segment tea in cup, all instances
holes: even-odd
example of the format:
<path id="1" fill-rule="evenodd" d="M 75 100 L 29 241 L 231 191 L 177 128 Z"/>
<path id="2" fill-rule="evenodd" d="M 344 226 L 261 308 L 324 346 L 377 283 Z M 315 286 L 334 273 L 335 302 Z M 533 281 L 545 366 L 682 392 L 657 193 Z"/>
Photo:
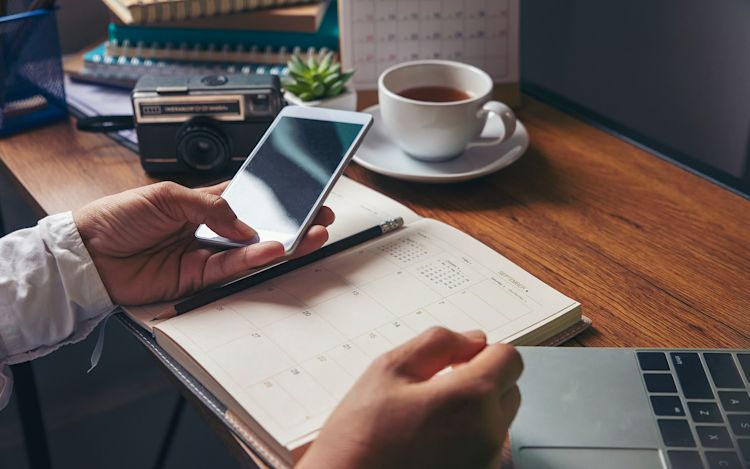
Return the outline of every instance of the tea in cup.
<path id="1" fill-rule="evenodd" d="M 494 83 L 490 76 L 479 68 L 459 62 L 439 60 L 422 60 L 402 63 L 389 68 L 380 75 L 378 83 L 379 102 L 382 119 L 390 138 L 407 154 L 417 159 L 434 162 L 447 160 L 461 155 L 465 149 L 474 146 L 488 146 L 497 145 L 509 139 L 515 131 L 516 119 L 512 110 L 505 104 L 491 100 Z M 504 128 L 502 135 L 496 138 L 479 138 L 487 122 L 493 114 L 499 116 Z"/>

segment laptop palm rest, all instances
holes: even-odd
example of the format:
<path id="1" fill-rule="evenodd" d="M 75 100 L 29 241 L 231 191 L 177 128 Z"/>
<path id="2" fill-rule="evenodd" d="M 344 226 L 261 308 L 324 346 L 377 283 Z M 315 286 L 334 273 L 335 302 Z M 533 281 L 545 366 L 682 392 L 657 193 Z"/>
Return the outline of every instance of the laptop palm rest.
<path id="1" fill-rule="evenodd" d="M 523 448 L 520 452 L 520 464 L 523 468 L 546 469 L 576 469 L 587 468 L 630 469 L 637 468 L 648 469 L 652 468 L 659 469 L 664 468 L 657 450 L 627 449 L 573 448 Z"/>
<path id="2" fill-rule="evenodd" d="M 519 382 L 522 398 L 520 410 L 512 425 L 510 433 L 514 462 L 521 469 L 584 467 L 611 468 L 665 468 L 658 450 L 660 438 L 638 367 L 634 351 L 625 349 L 600 349 L 519 347 L 526 369 Z"/>

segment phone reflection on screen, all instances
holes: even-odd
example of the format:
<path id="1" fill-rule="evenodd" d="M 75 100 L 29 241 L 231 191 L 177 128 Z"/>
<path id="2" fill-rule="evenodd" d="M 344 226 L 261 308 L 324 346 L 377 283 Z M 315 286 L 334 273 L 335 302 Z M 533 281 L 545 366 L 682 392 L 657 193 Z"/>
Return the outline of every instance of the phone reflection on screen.
<path id="1" fill-rule="evenodd" d="M 289 117 L 283 117 L 246 166 L 238 174 L 223 196 L 241 219 L 257 230 L 294 236 L 304 224 L 305 220 L 362 128 L 360 124 Z"/>

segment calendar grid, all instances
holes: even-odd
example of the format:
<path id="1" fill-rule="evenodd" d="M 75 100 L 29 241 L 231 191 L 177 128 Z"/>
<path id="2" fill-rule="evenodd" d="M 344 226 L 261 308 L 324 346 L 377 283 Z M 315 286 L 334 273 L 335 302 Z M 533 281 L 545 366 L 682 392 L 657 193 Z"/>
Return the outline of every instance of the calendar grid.
<path id="1" fill-rule="evenodd" d="M 259 421 L 291 439 L 299 438 L 304 429 L 314 432 L 373 358 L 413 337 L 428 327 L 440 325 L 459 330 L 483 329 L 487 332 L 516 323 L 534 311 L 528 310 L 515 317 L 506 316 L 480 293 L 494 273 L 479 262 L 459 253 L 445 241 L 413 232 L 407 227 L 403 233 L 395 233 L 364 248 L 324 260 L 264 285 L 237 294 L 221 302 L 169 321 L 189 339 L 197 336 L 190 321 L 207 311 L 223 315 L 212 323 L 225 329 L 216 333 L 232 339 L 225 342 L 196 343 L 214 366 L 241 391 L 244 405 L 255 415 L 258 408 Z M 361 257 L 370 259 L 366 269 L 350 270 L 363 265 Z M 311 278 L 320 279 L 313 289 Z"/>
<path id="2" fill-rule="evenodd" d="M 379 75 L 388 67 L 404 61 L 427 59 L 443 59 L 460 61 L 474 65 L 485 70 L 499 83 L 518 82 L 518 55 L 519 1 L 513 0 L 340 0 L 340 17 L 342 58 L 345 67 L 358 70 L 353 79 L 355 88 L 360 89 L 374 88 Z"/>

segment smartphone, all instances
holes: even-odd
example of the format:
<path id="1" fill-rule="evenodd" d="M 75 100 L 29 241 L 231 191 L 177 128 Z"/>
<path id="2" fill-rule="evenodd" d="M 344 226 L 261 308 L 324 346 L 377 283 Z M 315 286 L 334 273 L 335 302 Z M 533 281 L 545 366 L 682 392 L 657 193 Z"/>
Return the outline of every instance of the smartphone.
<path id="1" fill-rule="evenodd" d="M 329 192 L 342 173 L 372 124 L 372 116 L 368 114 L 310 107 L 290 106 L 283 108 L 232 180 L 222 195 L 240 219 L 255 229 L 259 237 L 243 244 L 217 235 L 205 225 L 201 225 L 194 234 L 198 240 L 222 247 L 236 247 L 263 241 L 277 241 L 283 244 L 286 254 L 293 252 L 311 224 Z"/>

